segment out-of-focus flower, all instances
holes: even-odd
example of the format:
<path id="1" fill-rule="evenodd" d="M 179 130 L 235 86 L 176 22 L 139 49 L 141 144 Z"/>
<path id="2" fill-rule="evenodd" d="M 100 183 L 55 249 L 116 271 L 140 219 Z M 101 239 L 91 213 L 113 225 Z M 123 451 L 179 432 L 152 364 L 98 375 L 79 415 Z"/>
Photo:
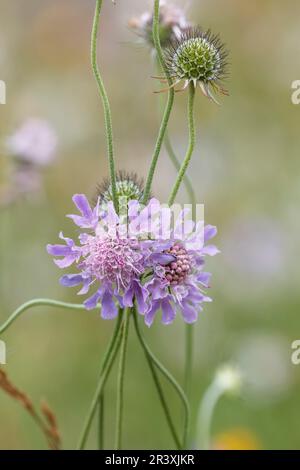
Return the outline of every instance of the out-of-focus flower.
<path id="1" fill-rule="evenodd" d="M 251 294 L 254 290 L 265 289 L 267 285 L 273 285 L 276 280 L 281 280 L 281 273 L 285 271 L 284 268 L 285 262 L 284 257 L 287 241 L 283 231 L 276 221 L 268 218 L 260 217 L 248 217 L 235 220 L 227 235 L 223 237 L 224 254 L 224 258 L 228 267 L 234 270 L 239 277 L 240 281 L 244 281 L 247 289 L 251 282 Z"/>
<path id="2" fill-rule="evenodd" d="M 57 138 L 56 134 L 48 122 L 41 119 L 30 118 L 11 136 L 7 139 L 6 143 L 8 151 L 11 154 L 16 158 L 30 164 L 41 166 L 48 165 L 54 158 L 57 146 Z"/>
<path id="3" fill-rule="evenodd" d="M 209 225 L 205 226 L 203 221 L 196 224 L 191 220 L 186 225 L 186 217 L 189 210 L 183 210 L 177 220 L 174 228 L 168 235 L 164 233 L 165 226 L 169 230 L 168 221 L 172 219 L 171 209 L 165 208 L 161 210 L 162 223 L 160 227 L 160 235 L 157 234 L 156 239 L 162 238 L 161 244 L 156 245 L 156 249 L 174 258 L 170 263 L 162 265 L 158 262 L 154 268 L 149 280 L 144 284 L 151 294 L 152 300 L 151 305 L 145 315 L 145 322 L 149 327 L 153 322 L 156 314 L 161 308 L 162 312 L 162 322 L 167 325 L 174 321 L 177 309 L 187 323 L 193 323 L 197 321 L 199 312 L 203 310 L 203 302 L 211 302 L 211 298 L 205 295 L 205 291 L 209 286 L 211 274 L 203 271 L 206 255 L 213 256 L 220 252 L 214 245 L 204 245 L 217 234 L 217 228 Z"/>
<path id="4" fill-rule="evenodd" d="M 235 361 L 243 372 L 243 395 L 252 402 L 265 404 L 281 398 L 289 389 L 292 382 L 289 344 L 282 336 L 275 334 L 274 335 L 268 334 L 259 333 L 250 335 L 243 339 L 241 345 L 237 350 L 235 356 Z"/>
<path id="5" fill-rule="evenodd" d="M 6 151 L 10 158 L 6 160 L 9 164 L 9 170 L 7 180 L 0 188 L 0 206 L 7 206 L 16 201 L 22 196 L 35 193 L 41 189 L 42 185 L 42 169 L 48 165 L 53 161 L 57 147 L 57 137 L 55 132 L 46 120 L 31 118 L 23 123 L 15 132 L 15 133 L 6 139 Z"/>
<path id="6" fill-rule="evenodd" d="M 184 11 L 179 7 L 162 0 L 160 10 L 160 22 L 159 24 L 160 40 L 162 47 L 165 47 L 170 41 L 180 37 L 182 32 L 192 25 L 187 20 Z M 139 17 L 132 18 L 129 22 L 129 26 L 142 40 L 153 48 L 154 47 L 152 34 L 153 18 L 153 13 L 149 11 L 145 12 Z"/>
<path id="7" fill-rule="evenodd" d="M 211 448 L 211 430 L 214 413 L 217 405 L 221 397 L 225 395 L 234 396 L 239 396 L 243 382 L 242 374 L 239 368 L 231 364 L 223 364 L 216 372 L 212 382 L 207 389 L 203 397 L 198 410 L 197 427 L 196 441 L 202 450 Z"/>
<path id="8" fill-rule="evenodd" d="M 198 28 L 188 28 L 186 31 L 182 32 L 179 38 L 175 38 L 165 50 L 165 54 L 166 64 L 170 75 L 174 82 L 172 86 L 175 86 L 184 80 L 183 91 L 192 82 L 196 88 L 197 84 L 205 96 L 216 102 L 216 100 L 212 92 L 219 92 L 223 94 L 228 94 L 226 90 L 222 87 L 222 82 L 227 74 L 227 53 L 223 44 L 217 35 L 213 35 L 210 30 L 205 32 Z"/>
<path id="9" fill-rule="evenodd" d="M 245 428 L 235 428 L 221 433 L 216 436 L 213 442 L 213 449 L 216 450 L 259 450 L 261 447 L 259 440 L 255 434 L 251 431 Z"/>
<path id="10" fill-rule="evenodd" d="M 223 390 L 223 393 L 237 395 L 240 393 L 242 385 L 242 375 L 240 370 L 237 366 L 229 365 L 224 365 L 218 369 L 216 373 L 215 380 L 216 386 Z"/>

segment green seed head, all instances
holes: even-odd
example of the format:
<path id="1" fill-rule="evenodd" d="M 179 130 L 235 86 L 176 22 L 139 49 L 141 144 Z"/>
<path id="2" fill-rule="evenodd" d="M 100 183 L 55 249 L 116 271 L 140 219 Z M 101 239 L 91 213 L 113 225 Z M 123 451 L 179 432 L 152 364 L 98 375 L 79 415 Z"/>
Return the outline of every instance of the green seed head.
<path id="1" fill-rule="evenodd" d="M 119 172 L 116 179 L 117 195 L 119 202 L 123 205 L 127 205 L 130 200 L 141 200 L 143 193 L 143 182 L 138 178 L 136 174 L 131 174 L 124 172 Z M 97 195 L 97 199 L 100 198 L 100 207 L 104 210 L 109 202 L 113 201 L 112 192 L 112 188 L 110 180 L 105 180 L 98 188 Z"/>
<path id="2" fill-rule="evenodd" d="M 211 97 L 210 91 L 210 87 L 214 90 L 225 91 L 221 86 L 222 81 L 226 75 L 226 60 L 227 54 L 218 36 L 213 35 L 210 31 L 204 32 L 198 28 L 191 28 L 183 32 L 178 40 L 171 42 L 165 53 L 166 64 L 170 75 L 175 82 L 183 80 L 187 83 L 192 82 L 196 85 L 198 83 L 206 95 Z"/>
<path id="3" fill-rule="evenodd" d="M 220 54 L 214 45 L 210 43 L 203 37 L 199 38 L 192 38 L 185 41 L 179 46 L 174 57 L 172 69 L 175 75 L 183 79 L 200 81 L 207 83 L 215 79 L 220 71 Z"/>

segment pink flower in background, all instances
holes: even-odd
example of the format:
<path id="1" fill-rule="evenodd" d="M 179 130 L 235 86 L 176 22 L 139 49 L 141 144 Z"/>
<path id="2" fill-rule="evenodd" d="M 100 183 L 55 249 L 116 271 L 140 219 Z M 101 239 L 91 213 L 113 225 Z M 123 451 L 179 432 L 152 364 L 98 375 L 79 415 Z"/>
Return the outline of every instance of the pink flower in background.
<path id="1" fill-rule="evenodd" d="M 13 135 L 8 138 L 6 142 L 8 151 L 14 156 L 23 161 L 36 165 L 44 166 L 50 164 L 54 157 L 57 147 L 57 137 L 55 132 L 51 126 L 45 120 L 33 118 L 28 118 L 16 131 Z"/>

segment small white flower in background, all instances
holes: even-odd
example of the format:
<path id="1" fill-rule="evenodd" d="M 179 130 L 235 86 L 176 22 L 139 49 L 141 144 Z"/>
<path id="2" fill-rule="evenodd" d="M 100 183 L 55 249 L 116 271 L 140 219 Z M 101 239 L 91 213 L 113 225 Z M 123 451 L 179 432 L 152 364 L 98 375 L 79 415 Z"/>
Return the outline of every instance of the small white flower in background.
<path id="1" fill-rule="evenodd" d="M 163 47 L 170 41 L 181 36 L 182 32 L 191 27 L 191 23 L 187 19 L 184 10 L 178 6 L 166 1 L 161 1 L 160 8 L 160 21 L 159 25 L 161 46 Z M 142 40 L 152 47 L 154 47 L 152 35 L 153 15 L 152 9 L 143 13 L 141 16 L 130 19 L 129 26 Z"/>
<path id="2" fill-rule="evenodd" d="M 212 423 L 216 407 L 220 399 L 224 396 L 238 397 L 240 395 L 243 383 L 243 377 L 239 368 L 233 364 L 222 364 L 217 370 L 211 383 L 205 393 L 199 406 L 197 422 L 196 441 L 200 449 L 205 449 L 207 450 L 211 448 L 211 433 Z"/>
<path id="3" fill-rule="evenodd" d="M 217 387 L 218 387 L 222 390 L 224 394 L 239 395 L 242 387 L 242 376 L 241 372 L 239 368 L 233 365 L 225 364 L 218 369 L 216 373 L 215 379 L 215 383 Z"/>
<path id="4" fill-rule="evenodd" d="M 13 135 L 8 138 L 6 142 L 7 148 L 10 154 L 23 161 L 34 165 L 43 166 L 50 164 L 54 157 L 57 147 L 57 137 L 55 132 L 51 126 L 49 125 L 47 121 L 40 119 L 30 118 L 23 123 L 16 131 Z"/>

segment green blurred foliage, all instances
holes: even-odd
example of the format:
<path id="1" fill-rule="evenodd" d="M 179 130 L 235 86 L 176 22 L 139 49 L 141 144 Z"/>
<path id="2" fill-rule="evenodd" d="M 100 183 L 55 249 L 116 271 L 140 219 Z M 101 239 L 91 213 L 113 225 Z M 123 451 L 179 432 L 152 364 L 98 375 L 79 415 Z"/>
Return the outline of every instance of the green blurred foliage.
<path id="1" fill-rule="evenodd" d="M 266 335 L 276 348 L 281 340 L 285 345 L 281 364 L 271 354 L 266 365 L 282 383 L 278 391 L 267 390 L 263 398 L 232 400 L 226 398 L 219 404 L 213 426 L 214 435 L 235 427 L 247 428 L 256 435 L 264 449 L 299 448 L 299 409 L 300 369 L 290 363 L 291 343 L 300 336 L 299 301 L 299 169 L 299 134 L 300 108 L 291 104 L 291 82 L 300 78 L 299 53 L 299 25 L 300 5 L 297 0 L 253 0 L 247 3 L 236 0 L 193 0 L 188 12 L 191 20 L 220 33 L 230 51 L 231 77 L 227 84 L 230 94 L 218 108 L 199 93 L 197 99 L 198 146 L 189 172 L 195 186 L 198 201 L 205 204 L 206 220 L 219 228 L 217 243 L 223 253 L 208 263 L 213 273 L 212 291 L 214 303 L 207 305 L 196 326 L 196 352 L 192 408 L 194 425 L 198 404 L 217 367 L 236 356 L 248 339 Z M 36 116 L 49 120 L 59 136 L 59 150 L 55 163 L 45 171 L 43 191 L 33 198 L 25 198 L 0 211 L 0 322 L 4 321 L 19 304 L 31 298 L 46 296 L 68 301 L 77 301 L 75 293 L 60 286 L 58 280 L 60 274 L 45 250 L 47 242 L 55 242 L 59 229 L 73 236 L 76 230 L 64 215 L 72 210 L 71 194 L 82 191 L 92 197 L 98 182 L 107 175 L 103 115 L 89 63 L 90 31 L 94 2 L 90 0 L 2 0 L 0 20 L 0 78 L 7 82 L 8 104 L 1 107 L 1 142 L 27 117 Z M 4 336 L 8 347 L 8 365 L 4 367 L 16 384 L 30 394 L 37 403 L 45 396 L 57 415 L 65 448 L 74 448 L 95 385 L 101 357 L 112 330 L 112 324 L 101 320 L 95 312 L 76 312 L 39 308 L 26 313 Z M 146 175 L 158 129 L 157 97 L 151 92 L 159 85 L 152 79 L 153 65 L 148 49 L 140 46 L 126 25 L 130 17 L 145 10 L 151 2 L 137 0 L 118 1 L 116 6 L 104 1 L 100 60 L 111 101 L 114 124 L 118 168 L 138 171 L 140 176 Z M 172 448 L 172 443 L 143 354 L 132 331 L 127 365 L 124 446 L 128 448 Z M 45 443 L 28 416 L 4 395 L 0 393 L 0 449 L 45 448 Z M 180 380 L 183 374 L 184 334 L 183 322 L 179 317 L 173 326 L 165 327 L 157 322 L 151 330 L 144 328 L 146 337 L 156 353 Z M 187 141 L 186 94 L 177 95 L 169 132 L 179 155 L 183 155 Z M 164 151 L 161 156 L 153 191 L 162 201 L 166 201 L 175 173 Z M 114 374 L 108 383 L 106 404 L 107 446 L 111 449 L 115 414 L 116 378 Z M 179 422 L 181 414 L 176 396 L 166 387 L 169 401 Z M 1 182 L 4 178 L 7 155 L 0 154 Z M 187 203 L 183 188 L 178 199 Z M 93 436 L 88 446 L 96 446 Z"/>

